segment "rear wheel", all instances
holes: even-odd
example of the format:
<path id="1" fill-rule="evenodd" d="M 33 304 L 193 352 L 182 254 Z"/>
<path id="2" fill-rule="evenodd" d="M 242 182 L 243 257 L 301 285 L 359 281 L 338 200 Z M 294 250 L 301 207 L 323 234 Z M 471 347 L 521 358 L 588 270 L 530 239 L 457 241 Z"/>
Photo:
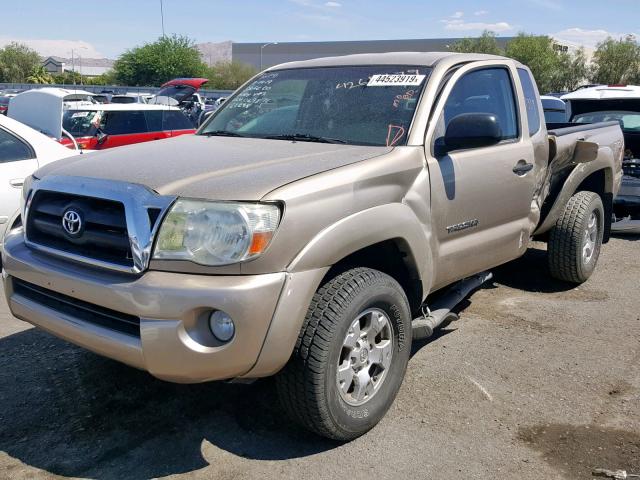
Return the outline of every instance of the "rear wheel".
<path id="1" fill-rule="evenodd" d="M 404 376 L 411 348 L 411 317 L 406 294 L 395 280 L 382 272 L 365 268 L 355 268 L 335 277 L 316 292 L 302 328 L 292 357 L 286 367 L 277 376 L 278 393 L 284 408 L 296 422 L 320 435 L 337 440 L 350 440 L 363 434 L 377 424 L 391 406 Z"/>
<path id="2" fill-rule="evenodd" d="M 561 280 L 574 283 L 582 283 L 588 279 L 595 269 L 602 244 L 604 228 L 604 211 L 602 201 L 599 195 L 593 192 L 581 191 L 572 196 L 566 206 L 564 211 L 551 231 L 548 246 L 548 258 L 550 271 L 552 276 Z"/>

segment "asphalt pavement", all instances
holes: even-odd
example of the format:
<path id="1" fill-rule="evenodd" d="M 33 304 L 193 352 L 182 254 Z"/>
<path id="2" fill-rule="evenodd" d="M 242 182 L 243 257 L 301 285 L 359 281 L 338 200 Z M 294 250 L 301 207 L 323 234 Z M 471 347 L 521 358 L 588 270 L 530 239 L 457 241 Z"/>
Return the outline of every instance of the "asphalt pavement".
<path id="1" fill-rule="evenodd" d="M 614 238 L 603 250 L 597 270 L 588 282 L 576 288 L 549 278 L 542 244 L 530 250 L 523 258 L 494 270 L 495 279 L 461 305 L 460 320 L 439 331 L 434 338 L 415 345 L 403 386 L 387 417 L 368 434 L 348 444 L 325 441 L 292 425 L 280 411 L 271 380 L 245 385 L 222 383 L 175 385 L 80 349 L 11 317 L 3 299 L 0 304 L 0 478 L 20 479 L 73 477 L 108 479 L 176 478 L 229 479 L 389 479 L 589 479 L 594 467 L 640 472 L 640 237 Z"/>

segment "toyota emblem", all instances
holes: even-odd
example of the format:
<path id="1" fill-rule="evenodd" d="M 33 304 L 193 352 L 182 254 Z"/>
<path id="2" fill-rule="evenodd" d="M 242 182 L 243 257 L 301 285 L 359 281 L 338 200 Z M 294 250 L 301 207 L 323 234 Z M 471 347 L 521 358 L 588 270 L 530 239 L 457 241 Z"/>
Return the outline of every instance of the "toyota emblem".
<path id="1" fill-rule="evenodd" d="M 69 209 L 64 212 L 62 219 L 62 224 L 63 228 L 68 235 L 73 237 L 77 237 L 82 233 L 83 223 L 81 214 L 77 210 Z"/>

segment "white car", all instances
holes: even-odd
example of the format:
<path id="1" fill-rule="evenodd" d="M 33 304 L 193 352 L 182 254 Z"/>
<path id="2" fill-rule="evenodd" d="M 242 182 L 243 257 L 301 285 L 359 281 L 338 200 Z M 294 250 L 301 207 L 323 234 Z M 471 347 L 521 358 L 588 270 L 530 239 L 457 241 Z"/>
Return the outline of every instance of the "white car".
<path id="1" fill-rule="evenodd" d="M 125 93 L 127 94 L 112 95 L 110 103 L 115 104 L 131 104 L 135 103 L 142 104 L 148 104 L 153 95 L 149 94 L 131 93 Z"/>
<path id="2" fill-rule="evenodd" d="M 4 237 L 5 230 L 16 221 L 15 217 L 19 209 L 21 190 L 25 179 L 40 167 L 57 160 L 78 154 L 77 151 L 68 148 L 22 123 L 2 115 L 0 119 L 0 238 Z"/>
<path id="3" fill-rule="evenodd" d="M 580 89 L 561 97 L 567 104 L 568 117 L 570 122 L 583 123 L 614 121 L 619 123 L 624 134 L 625 150 L 622 166 L 623 175 L 622 184 L 613 206 L 614 222 L 611 227 L 613 232 L 636 234 L 640 233 L 640 86 L 626 85 L 601 85 L 592 87 Z"/>

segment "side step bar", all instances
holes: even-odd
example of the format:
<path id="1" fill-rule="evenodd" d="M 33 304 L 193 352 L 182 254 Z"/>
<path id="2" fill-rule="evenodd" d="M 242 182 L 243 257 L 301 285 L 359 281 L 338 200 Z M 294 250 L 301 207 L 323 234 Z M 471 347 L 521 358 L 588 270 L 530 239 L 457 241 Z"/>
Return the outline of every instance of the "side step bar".
<path id="1" fill-rule="evenodd" d="M 466 278 L 454 284 L 444 293 L 429 307 L 423 306 L 423 316 L 417 318 L 412 321 L 412 335 L 414 340 L 424 339 L 432 336 L 435 329 L 444 323 L 454 321 L 458 319 L 458 315 L 450 311 L 469 295 L 473 291 L 478 288 L 487 281 L 493 278 L 492 272 L 483 272 Z"/>

